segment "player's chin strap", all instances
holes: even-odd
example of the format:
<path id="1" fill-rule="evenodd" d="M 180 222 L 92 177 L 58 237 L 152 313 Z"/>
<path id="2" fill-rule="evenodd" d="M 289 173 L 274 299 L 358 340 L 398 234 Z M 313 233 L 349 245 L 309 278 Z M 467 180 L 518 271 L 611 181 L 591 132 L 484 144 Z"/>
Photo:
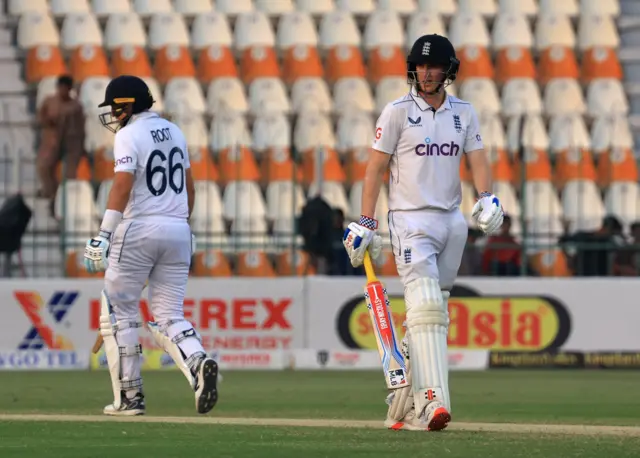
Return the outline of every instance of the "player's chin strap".
<path id="1" fill-rule="evenodd" d="M 161 326 L 154 322 L 147 322 L 148 328 L 157 344 L 166 351 L 173 360 L 177 367 L 181 370 L 194 390 L 196 387 L 196 370 L 199 364 L 206 356 L 202 349 L 200 336 L 190 323 L 183 319 L 181 320 L 170 320 Z"/>
<path id="2" fill-rule="evenodd" d="M 139 375 L 140 365 L 141 346 L 138 342 L 138 335 L 137 328 L 142 326 L 141 322 L 133 321 L 117 320 L 105 290 L 101 294 L 100 332 L 102 336 L 111 379 L 114 398 L 113 406 L 116 410 L 120 408 L 123 392 L 132 391 L 140 391 L 143 385 L 142 379 Z M 137 373 L 137 377 L 131 377 L 132 373 Z"/>

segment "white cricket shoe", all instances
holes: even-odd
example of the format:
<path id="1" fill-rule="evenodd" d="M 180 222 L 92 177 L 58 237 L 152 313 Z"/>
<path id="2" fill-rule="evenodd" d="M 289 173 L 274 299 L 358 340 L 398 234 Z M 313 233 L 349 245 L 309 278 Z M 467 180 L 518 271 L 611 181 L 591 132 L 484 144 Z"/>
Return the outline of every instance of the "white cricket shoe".
<path id="1" fill-rule="evenodd" d="M 415 409 L 411 409 L 400 422 L 388 417 L 385 421 L 385 426 L 390 429 L 395 430 L 422 431 L 438 431 L 446 428 L 451 420 L 451 415 L 440 401 L 431 401 L 425 408 L 423 415 L 417 417 Z"/>
<path id="2" fill-rule="evenodd" d="M 131 416 L 144 415 L 145 409 L 144 395 L 140 392 L 136 394 L 136 396 L 130 399 L 127 398 L 125 392 L 121 392 L 121 400 L 120 407 L 116 409 L 113 403 L 104 407 L 103 412 L 105 415 L 114 416 Z"/>

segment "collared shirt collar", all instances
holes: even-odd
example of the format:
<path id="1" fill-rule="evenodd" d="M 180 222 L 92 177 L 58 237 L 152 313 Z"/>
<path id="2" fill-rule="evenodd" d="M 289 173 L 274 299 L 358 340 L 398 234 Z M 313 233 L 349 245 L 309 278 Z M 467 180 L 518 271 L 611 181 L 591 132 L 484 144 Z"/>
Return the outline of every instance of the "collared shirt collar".
<path id="1" fill-rule="evenodd" d="M 127 124 L 130 124 L 134 122 L 139 119 L 158 117 L 159 117 L 158 113 L 157 113 L 150 111 L 145 111 L 140 113 L 132 115 L 130 122 Z"/>
<path id="2" fill-rule="evenodd" d="M 411 96 L 416 104 L 417 104 L 421 111 L 426 111 L 431 108 L 429 104 L 419 95 L 414 87 L 412 87 L 410 93 Z M 449 95 L 445 93 L 445 98 L 444 102 L 438 111 L 445 110 L 451 110 L 452 107 Z"/>

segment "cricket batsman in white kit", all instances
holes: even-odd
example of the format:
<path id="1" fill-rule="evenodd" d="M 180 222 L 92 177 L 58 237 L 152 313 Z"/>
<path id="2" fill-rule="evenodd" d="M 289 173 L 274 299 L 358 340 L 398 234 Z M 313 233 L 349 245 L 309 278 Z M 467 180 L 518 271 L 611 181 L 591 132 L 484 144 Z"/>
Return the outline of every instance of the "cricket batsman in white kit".
<path id="1" fill-rule="evenodd" d="M 476 113 L 470 104 L 446 93 L 445 88 L 455 80 L 460 65 L 453 46 L 447 38 L 437 35 L 427 35 L 419 38 L 413 45 L 407 60 L 410 93 L 386 105 L 379 118 L 364 182 L 360 222 L 349 224 L 344 236 L 344 245 L 354 266 L 362 265 L 366 249 L 374 259 L 380 254 L 382 243 L 376 232 L 378 225 L 374 212 L 385 172 L 390 169 L 388 221 L 391 235 L 391 243 L 398 272 L 404 284 L 407 330 L 403 346 L 412 386 L 395 390 L 387 397 L 389 409 L 385 425 L 392 429 L 422 430 L 442 430 L 451 421 L 451 405 L 448 384 L 447 338 L 449 321 L 448 298 L 459 268 L 469 228 L 461 211 L 460 162 L 464 153 L 468 157 L 479 198 L 473 210 L 479 229 L 488 234 L 495 232 L 503 222 L 503 211 L 499 201 L 491 192 L 492 186 L 489 162 L 485 154 Z"/>
<path id="2" fill-rule="evenodd" d="M 138 320 L 140 296 L 147 281 L 151 311 L 156 321 L 147 324 L 158 345 L 166 351 L 185 375 L 195 393 L 196 408 L 199 413 L 208 413 L 217 401 L 217 363 L 206 355 L 197 332 L 184 317 L 183 306 L 193 248 L 193 238 L 188 220 L 195 202 L 195 191 L 185 137 L 176 125 L 149 111 L 154 101 L 147 85 L 139 77 L 124 75 L 113 79 L 106 88 L 105 100 L 98 107 L 110 107 L 110 111 L 100 115 L 101 124 L 116 134 L 114 144 L 115 174 L 99 234 L 86 243 L 84 264 L 89 272 L 105 271 L 105 283 L 101 298 L 100 332 L 103 337 L 114 397 L 114 402 L 104 408 L 104 414 L 120 416 L 141 415 L 145 410 L 138 329 L 143 324 Z"/>

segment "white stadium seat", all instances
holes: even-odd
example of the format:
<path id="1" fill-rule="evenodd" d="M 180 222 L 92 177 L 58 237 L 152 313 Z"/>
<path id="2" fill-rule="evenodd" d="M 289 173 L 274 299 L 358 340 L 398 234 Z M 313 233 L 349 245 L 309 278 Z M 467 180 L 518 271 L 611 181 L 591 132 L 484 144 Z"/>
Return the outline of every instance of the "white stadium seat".
<path id="1" fill-rule="evenodd" d="M 165 87 L 164 98 L 165 110 L 174 115 L 182 115 L 194 113 L 203 115 L 206 111 L 206 105 L 203 92 L 199 83 L 195 78 L 187 77 L 172 78 Z"/>
<path id="2" fill-rule="evenodd" d="M 87 45 L 102 46 L 103 42 L 101 30 L 96 17 L 91 13 L 71 13 L 64 18 L 61 31 L 62 47 L 68 50 L 71 50 L 83 45 Z"/>
<path id="3" fill-rule="evenodd" d="M 334 86 L 334 109 L 336 113 L 341 114 L 351 111 L 356 111 L 373 112 L 375 108 L 370 86 L 364 78 L 353 77 L 343 78 L 336 82 Z"/>
<path id="4" fill-rule="evenodd" d="M 456 49 L 468 46 L 478 46 L 486 48 L 490 46 L 490 36 L 485 22 L 480 14 L 461 10 L 458 14 L 453 17 L 449 31 L 449 38 Z"/>
<path id="5" fill-rule="evenodd" d="M 375 89 L 375 98 L 376 112 L 380 113 L 388 103 L 392 102 L 397 99 L 406 95 L 409 91 L 409 87 L 407 84 L 407 78 L 403 77 L 385 77 L 380 80 Z"/>
<path id="6" fill-rule="evenodd" d="M 541 114 L 543 109 L 541 96 L 537 82 L 529 78 L 515 78 L 510 80 L 503 86 L 502 95 L 502 114 L 508 117 L 521 115 L 525 113 Z"/>
<path id="7" fill-rule="evenodd" d="M 272 148 L 289 149 L 291 145 L 291 128 L 290 123 L 286 115 L 282 114 L 270 114 L 261 116 L 254 121 L 252 134 L 253 142 L 253 150 L 260 153 L 268 149 Z"/>
<path id="8" fill-rule="evenodd" d="M 617 17 L 620 13 L 620 5 L 619 0 L 580 0 L 580 15 L 600 15 Z"/>
<path id="9" fill-rule="evenodd" d="M 215 9 L 220 12 L 230 16 L 234 16 L 239 14 L 251 12 L 254 8 L 252 0 L 216 0 Z"/>
<path id="10" fill-rule="evenodd" d="M 320 42 L 322 47 L 329 48 L 340 45 L 356 46 L 360 46 L 361 42 L 361 37 L 355 21 L 353 17 L 349 12 L 337 10 L 326 14 L 322 17 L 320 24 Z"/>
<path id="11" fill-rule="evenodd" d="M 301 212 L 305 202 L 304 194 L 301 185 L 288 181 L 276 181 L 268 184 L 266 191 L 267 214 L 266 215 L 267 219 L 274 221 L 279 220 L 293 221 Z"/>
<path id="12" fill-rule="evenodd" d="M 507 145 L 506 137 L 502 123 L 499 116 L 496 114 L 487 114 L 483 116 L 479 116 L 480 129 L 482 133 L 482 139 L 485 148 L 488 152 L 492 164 L 494 160 L 491 156 L 495 153 L 495 149 L 505 150 Z"/>
<path id="13" fill-rule="evenodd" d="M 251 215 L 247 217 L 239 217 L 234 220 L 231 225 L 230 236 L 231 234 L 230 242 L 236 249 L 244 251 L 247 247 L 256 248 L 262 248 L 269 243 L 269 238 L 267 234 L 268 228 L 267 223 L 264 217 L 258 217 Z"/>
<path id="14" fill-rule="evenodd" d="M 573 114 L 574 115 L 556 116 L 552 118 L 549 125 L 550 151 L 555 152 L 574 149 L 589 149 L 591 144 L 589 134 L 582 116 Z"/>
<path id="15" fill-rule="evenodd" d="M 234 33 L 234 40 L 236 48 L 241 51 L 254 46 L 275 47 L 275 36 L 268 18 L 264 13 L 258 11 L 254 11 L 249 13 L 243 13 L 239 15 L 236 21 Z"/>
<path id="16" fill-rule="evenodd" d="M 221 244 L 226 243 L 227 239 L 225 232 L 225 227 L 223 217 L 223 207 L 220 190 L 216 183 L 209 181 L 194 181 L 197 198 L 190 219 L 190 223 L 198 244 Z"/>
<path id="17" fill-rule="evenodd" d="M 241 114 L 235 113 L 227 113 L 225 114 L 219 114 L 214 117 L 211 124 L 209 132 L 209 148 L 215 152 L 230 148 L 235 148 L 240 146 L 251 147 L 252 141 L 245 118 Z"/>
<path id="18" fill-rule="evenodd" d="M 621 81 L 616 79 L 596 79 L 591 82 L 587 89 L 587 113 L 592 117 L 621 114 L 626 114 L 630 111 L 626 95 Z"/>
<path id="19" fill-rule="evenodd" d="M 586 104 L 578 81 L 570 78 L 559 78 L 550 81 L 545 88 L 544 93 L 544 101 L 545 111 L 548 116 L 564 115 L 569 114 L 584 114 L 586 111 Z"/>
<path id="20" fill-rule="evenodd" d="M 605 194 L 604 205 L 608 214 L 618 217 L 627 228 L 631 224 L 640 221 L 640 212 L 638 206 L 640 199 L 640 190 L 637 182 L 615 182 L 610 185 Z"/>
<path id="21" fill-rule="evenodd" d="M 571 24 L 569 17 L 565 15 L 555 14 L 548 14 L 546 15 L 540 15 L 536 23 L 534 34 L 535 34 L 536 48 L 539 51 L 554 46 L 558 46 L 570 48 L 574 48 L 576 44 L 576 37 Z M 557 3 L 563 3 L 556 0 L 551 0 Z"/>
<path id="22" fill-rule="evenodd" d="M 249 111 L 249 106 L 244 87 L 241 81 L 235 77 L 223 77 L 214 79 L 209 85 L 207 91 L 207 113 L 211 115 L 217 115 L 221 113 L 227 113 L 234 112 L 243 114 Z"/>
<path id="23" fill-rule="evenodd" d="M 208 130 L 203 116 L 198 114 L 193 113 L 191 114 L 174 117 L 173 121 L 182 131 L 185 137 L 188 146 L 192 155 L 196 154 L 197 149 L 208 147 Z"/>
<path id="24" fill-rule="evenodd" d="M 342 183 L 328 181 L 324 181 L 322 184 L 321 192 L 319 192 L 318 184 L 315 182 L 310 186 L 307 194 L 307 198 L 310 199 L 319 194 L 321 195 L 323 199 L 330 203 L 331 207 L 341 209 L 346 216 L 351 214 L 345 189 Z"/>
<path id="25" fill-rule="evenodd" d="M 501 110 L 499 94 L 495 82 L 487 78 L 469 78 L 464 81 L 460 88 L 460 98 L 472 104 L 478 115 L 482 115 L 483 113 L 496 114 Z"/>
<path id="26" fill-rule="evenodd" d="M 444 36 L 447 36 L 447 34 L 444 23 L 440 15 L 431 13 L 424 11 L 420 11 L 411 15 L 408 22 L 405 46 L 408 50 L 418 38 L 427 34 L 436 34 Z"/>
<path id="27" fill-rule="evenodd" d="M 543 15 L 556 14 L 565 16 L 572 17 L 576 16 L 579 12 L 578 0 L 539 0 L 539 12 L 541 16 Z"/>
<path id="28" fill-rule="evenodd" d="M 359 219 L 360 215 L 362 214 L 361 209 L 362 192 L 364 183 L 363 181 L 358 181 L 352 185 L 349 195 L 350 214 L 344 215 L 355 220 Z M 388 220 L 388 195 L 385 186 L 382 186 L 380 191 L 380 196 L 377 202 L 374 214 L 374 218 L 377 219 L 380 225 Z M 379 227 L 379 232 L 382 232 Z"/>
<path id="29" fill-rule="evenodd" d="M 98 193 L 96 199 L 96 210 L 99 216 L 103 216 L 107 208 L 109 193 L 111 189 L 113 184 L 113 180 L 106 180 L 101 182 L 98 189 Z"/>
<path id="30" fill-rule="evenodd" d="M 493 186 L 493 193 L 497 196 L 499 196 L 500 201 L 505 213 L 512 217 L 512 219 L 519 219 L 521 215 L 521 211 L 520 202 L 514 189 L 511 183 L 504 181 L 494 181 Z"/>
<path id="31" fill-rule="evenodd" d="M 202 49 L 214 45 L 230 48 L 233 43 L 233 36 L 226 16 L 222 13 L 218 11 L 211 11 L 206 13 L 197 15 L 194 20 L 192 27 L 191 44 L 194 49 Z"/>
<path id="32" fill-rule="evenodd" d="M 52 15 L 57 17 L 61 16 L 65 16 L 71 14 L 83 13 L 87 13 L 92 12 L 88 0 L 50 0 L 50 10 Z"/>
<path id="33" fill-rule="evenodd" d="M 356 15 L 369 15 L 375 10 L 376 6 L 373 0 L 334 0 L 337 9 L 349 12 Z"/>
<path id="34" fill-rule="evenodd" d="M 36 102 L 36 110 L 39 109 L 46 98 L 47 97 L 56 93 L 58 76 L 51 76 L 43 78 L 39 83 L 37 87 Z"/>
<path id="35" fill-rule="evenodd" d="M 59 186 L 55 201 L 55 211 L 56 217 L 63 221 L 63 226 L 66 231 L 66 240 L 69 245 L 74 246 L 84 246 L 87 239 L 93 236 L 99 228 L 98 214 L 93 195 L 93 190 L 89 182 L 80 180 L 65 180 Z"/>
<path id="36" fill-rule="evenodd" d="M 336 147 L 336 140 L 330 118 L 325 114 L 317 112 L 303 112 L 297 119 L 294 129 L 294 148 L 298 151 L 306 151 L 314 148 L 318 146 L 324 146 L 334 148 Z"/>
<path id="37" fill-rule="evenodd" d="M 243 181 L 232 181 L 227 184 L 223 194 L 223 215 L 227 220 L 244 219 L 264 219 L 266 216 L 266 205 L 262 196 L 259 185 L 255 182 Z"/>
<path id="38" fill-rule="evenodd" d="M 300 113 L 306 111 L 318 111 L 324 113 L 330 113 L 333 107 L 329 88 L 326 82 L 323 78 L 310 77 L 298 78 L 291 88 L 291 98 L 292 108 L 295 113 Z"/>
<path id="39" fill-rule="evenodd" d="M 533 35 L 529 24 L 525 16 L 520 13 L 500 13 L 497 17 L 494 23 L 492 33 L 492 44 L 495 49 L 500 49 L 512 46 L 531 48 L 533 45 Z"/>
<path id="40" fill-rule="evenodd" d="M 32 0 L 28 1 L 22 0 L 9 0 L 8 7 L 8 11 L 9 15 L 14 16 L 21 16 L 27 13 L 35 12 L 40 13 L 48 14 L 50 11 L 49 5 L 47 0 Z"/>
<path id="41" fill-rule="evenodd" d="M 595 47 L 616 48 L 620 45 L 620 38 L 613 18 L 609 16 L 599 15 L 581 15 L 578 26 L 578 49 L 582 51 Z"/>
<path id="42" fill-rule="evenodd" d="M 334 11 L 335 7 L 333 0 L 296 0 L 296 10 L 305 12 L 314 15 L 319 15 Z"/>
<path id="43" fill-rule="evenodd" d="M 572 233 L 580 231 L 585 231 L 589 232 L 596 231 L 601 227 L 605 212 L 604 206 L 598 190 L 595 183 L 591 181 L 581 180 L 574 180 L 566 182 L 562 194 L 563 218 L 569 223 L 568 231 Z"/>
<path id="44" fill-rule="evenodd" d="M 137 14 L 142 17 L 146 17 L 151 16 L 157 14 L 165 13 L 169 13 L 173 12 L 173 8 L 170 0 L 133 0 L 133 7 Z"/>
<path id="45" fill-rule="evenodd" d="M 470 12 L 479 14 L 485 17 L 493 17 L 497 12 L 497 6 L 494 0 L 458 0 L 458 7 L 460 11 Z"/>
<path id="46" fill-rule="evenodd" d="M 151 93 L 154 100 L 154 104 L 150 110 L 155 112 L 160 113 L 164 112 L 164 98 L 160 86 L 155 78 L 151 77 L 144 77 L 142 78 L 147 85 Z"/>
<path id="47" fill-rule="evenodd" d="M 500 13 L 510 13 L 523 14 L 529 17 L 535 17 L 538 13 L 538 6 L 536 0 L 499 0 L 498 9 Z"/>
<path id="48" fill-rule="evenodd" d="M 548 220 L 554 218 L 562 218 L 562 208 L 559 199 L 551 182 L 543 181 L 528 181 L 524 183 L 524 193 L 527 197 L 524 201 L 524 212 L 526 221 L 543 220 Z"/>
<path id="49" fill-rule="evenodd" d="M 422 11 L 439 14 L 450 17 L 454 15 L 458 10 L 455 0 L 418 0 L 418 8 Z"/>
<path id="50" fill-rule="evenodd" d="M 400 14 L 404 16 L 415 13 L 417 9 L 417 5 L 415 0 L 378 0 L 377 5 L 380 10 L 390 10 L 395 11 Z"/>
<path id="51" fill-rule="evenodd" d="M 386 45 L 402 47 L 405 41 L 404 37 L 403 26 L 398 13 L 394 11 L 384 10 L 379 10 L 368 16 L 366 23 L 364 34 L 364 48 L 369 50 Z"/>
<path id="52" fill-rule="evenodd" d="M 270 16 L 279 16 L 294 11 L 294 5 L 292 0 L 254 0 L 255 8 L 260 11 Z"/>
<path id="53" fill-rule="evenodd" d="M 284 15 L 280 18 L 277 31 L 277 44 L 280 49 L 286 49 L 298 45 L 303 45 L 316 47 L 318 43 L 318 35 L 312 18 L 309 13 L 299 11 L 295 11 Z"/>
<path id="54" fill-rule="evenodd" d="M 550 217 L 548 216 L 533 219 L 527 222 L 525 233 L 528 238 L 527 254 L 534 254 L 554 248 L 558 243 L 560 238 L 564 233 L 564 228 L 560 215 Z"/>
<path id="55" fill-rule="evenodd" d="M 152 50 L 158 50 L 166 46 L 173 45 L 184 47 L 189 47 L 189 32 L 181 14 L 174 12 L 167 12 L 165 13 L 156 13 L 152 15 L 150 23 L 148 40 L 149 46 Z"/>
<path id="56" fill-rule="evenodd" d="M 115 137 L 112 132 L 111 132 L 103 126 L 98 117 L 94 115 L 95 116 L 85 116 L 85 138 L 84 147 L 87 152 L 92 153 L 99 149 L 105 148 L 107 153 L 112 156 L 112 151 Z M 108 107 L 103 110 L 108 112 Z"/>
<path id="57" fill-rule="evenodd" d="M 336 131 L 337 141 L 336 150 L 342 153 L 351 150 L 362 148 L 370 148 L 373 141 L 373 133 L 375 129 L 375 124 L 371 116 L 360 112 L 346 114 L 338 118 Z"/>
<path id="58" fill-rule="evenodd" d="M 97 107 L 104 100 L 105 90 L 110 81 L 110 77 L 91 77 L 84 80 L 79 91 L 79 101 L 83 107 L 86 116 L 98 114 L 106 109 Z"/>
<path id="59" fill-rule="evenodd" d="M 92 0 L 92 10 L 94 14 L 98 17 L 103 17 L 108 16 L 115 13 L 127 13 L 132 11 L 131 3 L 127 0 Z"/>
<path id="60" fill-rule="evenodd" d="M 40 45 L 45 45 L 58 46 L 60 42 L 60 37 L 57 28 L 53 19 L 47 12 L 30 12 L 22 15 L 19 20 L 17 30 L 17 38 L 18 46 L 23 49 L 28 49 Z"/>
<path id="61" fill-rule="evenodd" d="M 627 149 L 632 149 L 634 145 L 633 135 L 626 116 L 618 114 L 614 116 L 600 116 L 594 119 L 591 129 L 591 150 L 596 153 L 618 148 Z"/>
<path id="62" fill-rule="evenodd" d="M 524 126 L 520 127 L 521 119 L 517 117 L 512 118 L 507 125 L 507 149 L 512 152 L 519 150 L 521 144 L 526 148 L 532 148 L 538 150 L 547 150 L 550 143 L 543 119 L 540 115 L 527 115 L 524 119 Z"/>
<path id="63" fill-rule="evenodd" d="M 125 45 L 129 45 L 141 47 L 146 47 L 147 41 L 145 31 L 140 18 L 134 11 L 127 13 L 117 13 L 109 16 L 105 28 L 105 44 L 107 49 L 112 50 Z"/>
<path id="64" fill-rule="evenodd" d="M 288 97 L 286 88 L 283 82 L 280 78 L 256 78 L 249 86 L 248 92 L 249 98 L 249 104 L 250 112 L 256 116 L 264 114 L 283 113 L 289 113 L 291 110 L 291 105 Z"/>
<path id="65" fill-rule="evenodd" d="M 214 9 L 213 5 L 214 1 L 212 0 L 174 0 L 173 4 L 174 10 L 186 16 L 198 16 L 202 14 L 206 14 L 210 12 Z"/>

